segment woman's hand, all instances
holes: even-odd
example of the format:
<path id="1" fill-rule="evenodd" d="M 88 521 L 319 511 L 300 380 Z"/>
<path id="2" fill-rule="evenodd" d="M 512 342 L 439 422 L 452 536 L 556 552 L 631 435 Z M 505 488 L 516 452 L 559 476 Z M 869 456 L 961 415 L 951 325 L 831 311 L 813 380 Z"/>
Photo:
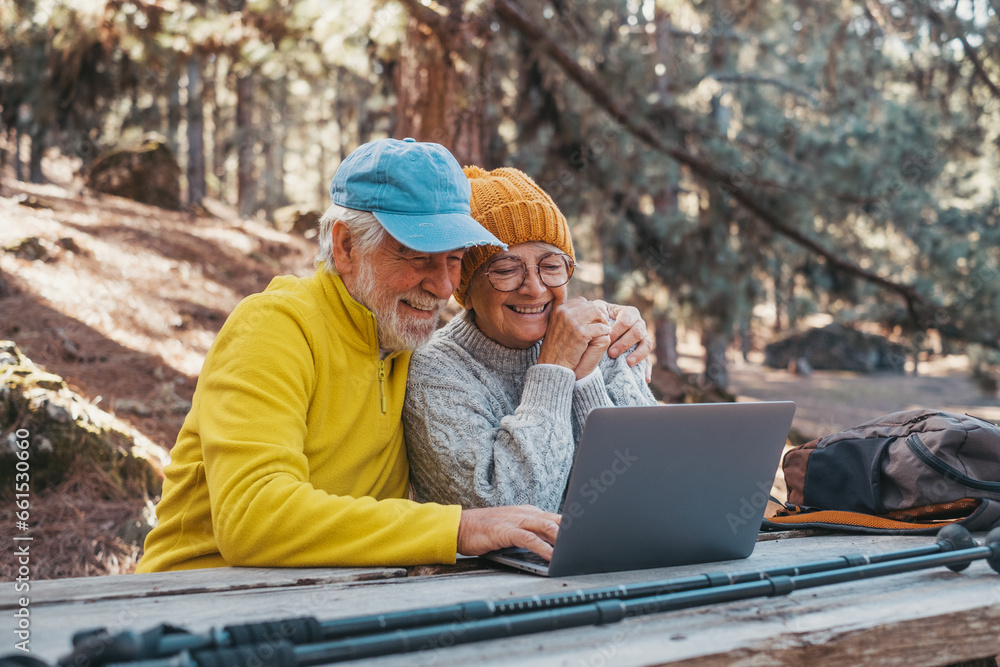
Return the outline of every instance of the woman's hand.
<path id="1" fill-rule="evenodd" d="M 610 335 L 612 343 L 608 349 L 608 353 L 611 358 L 616 358 L 633 346 L 637 347 L 626 359 L 628 366 L 633 367 L 649 356 L 653 349 L 652 339 L 647 335 L 647 327 L 638 309 L 634 307 L 608 303 L 600 300 L 596 300 L 592 302 L 603 310 L 607 318 L 615 321 Z M 645 371 L 647 384 L 651 379 L 651 364 L 647 364 Z"/>
<path id="2" fill-rule="evenodd" d="M 605 314 L 607 303 L 603 307 L 582 297 L 576 297 L 556 307 L 551 314 L 548 327 L 539 354 L 538 363 L 558 364 L 573 370 L 578 380 L 584 378 L 596 369 L 599 361 L 611 343 L 612 326 Z"/>

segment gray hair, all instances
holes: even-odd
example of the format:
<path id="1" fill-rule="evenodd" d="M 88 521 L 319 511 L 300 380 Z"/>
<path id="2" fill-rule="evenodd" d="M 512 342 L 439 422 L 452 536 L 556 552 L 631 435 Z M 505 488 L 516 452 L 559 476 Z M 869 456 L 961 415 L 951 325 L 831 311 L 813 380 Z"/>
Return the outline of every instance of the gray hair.
<path id="1" fill-rule="evenodd" d="M 350 231 L 354 250 L 364 254 L 374 249 L 388 237 L 388 233 L 372 213 L 365 211 L 360 211 L 333 204 L 326 211 L 319 222 L 319 248 L 314 263 L 317 267 L 323 263 L 329 273 L 338 274 L 333 258 L 332 226 L 338 220 L 344 222 Z"/>

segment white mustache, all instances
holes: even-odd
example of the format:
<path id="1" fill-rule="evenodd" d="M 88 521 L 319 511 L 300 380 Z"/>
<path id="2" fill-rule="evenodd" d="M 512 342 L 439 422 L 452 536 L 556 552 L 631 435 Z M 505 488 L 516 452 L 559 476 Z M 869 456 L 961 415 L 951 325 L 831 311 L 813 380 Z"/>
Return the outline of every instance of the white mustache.
<path id="1" fill-rule="evenodd" d="M 412 307 L 420 310 L 429 311 L 439 310 L 443 308 L 446 302 L 440 299 L 421 294 L 419 295 L 404 295 L 399 299 Z"/>

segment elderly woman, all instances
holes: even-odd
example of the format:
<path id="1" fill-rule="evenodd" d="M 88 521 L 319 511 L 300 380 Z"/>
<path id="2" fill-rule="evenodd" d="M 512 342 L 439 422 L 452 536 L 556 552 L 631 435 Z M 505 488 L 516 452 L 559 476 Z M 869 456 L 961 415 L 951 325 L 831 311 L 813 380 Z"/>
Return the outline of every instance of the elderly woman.
<path id="1" fill-rule="evenodd" d="M 576 264 L 567 221 L 550 197 L 524 173 L 507 167 L 487 172 L 475 166 L 464 169 L 472 188 L 472 216 L 510 248 L 479 246 L 465 252 L 460 284 L 454 295 L 464 309 L 412 356 L 403 412 L 404 426 L 414 494 L 417 500 L 460 504 L 465 507 L 529 504 L 558 512 L 587 413 L 596 406 L 656 404 L 645 380 L 645 362 L 629 368 L 626 353 L 612 359 L 607 354 L 612 322 L 608 304 L 577 298 L 566 300 L 567 285 Z"/>

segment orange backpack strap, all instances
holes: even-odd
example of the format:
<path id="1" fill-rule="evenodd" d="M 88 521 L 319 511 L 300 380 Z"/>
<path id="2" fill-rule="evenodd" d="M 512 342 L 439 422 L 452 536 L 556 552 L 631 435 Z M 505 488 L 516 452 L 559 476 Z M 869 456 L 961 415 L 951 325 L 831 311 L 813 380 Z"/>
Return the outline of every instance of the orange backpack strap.
<path id="1" fill-rule="evenodd" d="M 792 506 L 779 511 L 777 515 L 764 520 L 762 530 L 784 530 L 808 528 L 819 528 L 881 534 L 935 534 L 944 524 L 958 523 L 973 531 L 986 529 L 1000 520 L 1000 503 L 989 500 L 965 498 L 954 501 L 893 512 L 880 516 L 855 512 L 834 510 L 810 510 Z"/>

